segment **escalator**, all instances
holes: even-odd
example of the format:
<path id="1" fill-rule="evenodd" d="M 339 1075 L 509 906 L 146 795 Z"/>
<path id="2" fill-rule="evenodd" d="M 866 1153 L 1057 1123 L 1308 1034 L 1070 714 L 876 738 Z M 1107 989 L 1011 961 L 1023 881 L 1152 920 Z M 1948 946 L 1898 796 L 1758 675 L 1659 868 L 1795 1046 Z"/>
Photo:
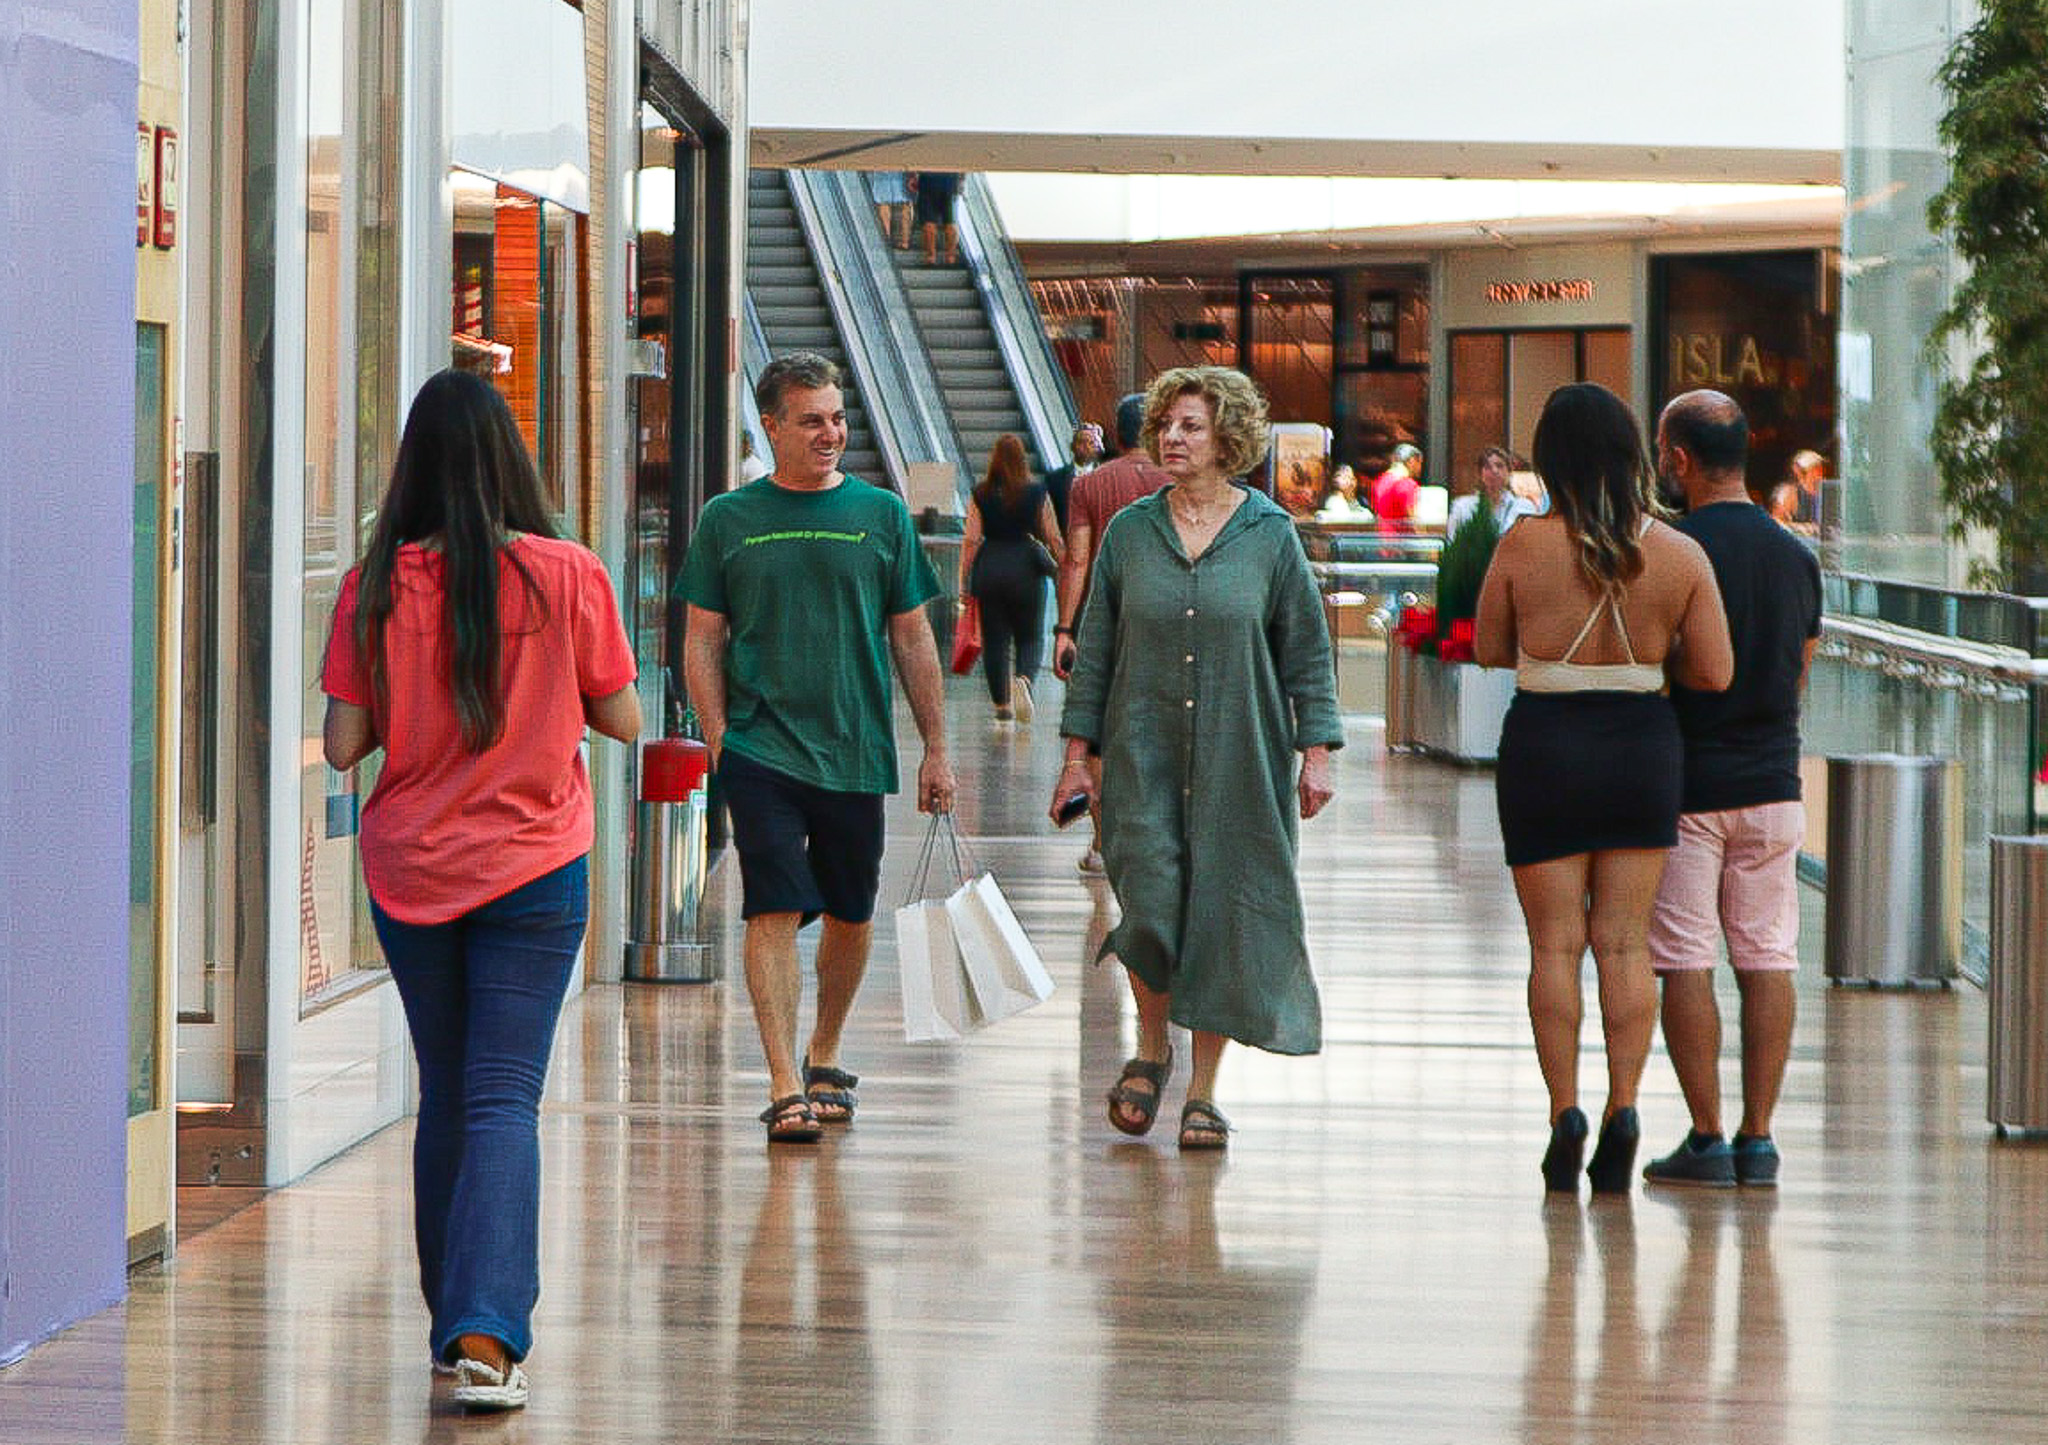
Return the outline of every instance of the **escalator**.
<path id="1" fill-rule="evenodd" d="M 746 283 L 751 307 L 771 357 L 805 349 L 828 357 L 852 379 L 853 373 L 783 171 L 757 170 L 750 172 L 748 192 Z M 844 389 L 848 424 L 848 442 L 842 465 L 845 471 L 882 486 L 891 486 L 862 397 L 863 388 L 851 381 Z"/>
<path id="2" fill-rule="evenodd" d="M 849 471 L 933 503 L 932 480 L 955 497 L 940 510 L 957 513 L 998 435 L 1017 432 L 1039 471 L 1063 465 L 1076 408 L 1054 357 L 1028 286 L 981 176 L 967 176 L 958 204 L 962 266 L 930 267 L 917 252 L 897 253 L 882 234 L 860 172 L 801 171 L 751 173 L 748 228 L 747 317 L 743 354 L 750 385 L 768 356 L 800 348 L 819 351 L 848 369 Z"/>
<path id="3" fill-rule="evenodd" d="M 896 252 L 905 289 L 973 480 L 983 475 L 995 440 L 1003 433 L 1016 433 L 1025 440 L 1027 456 L 1034 450 L 1015 389 L 1005 368 L 969 265 L 926 264 L 921 251 Z"/>

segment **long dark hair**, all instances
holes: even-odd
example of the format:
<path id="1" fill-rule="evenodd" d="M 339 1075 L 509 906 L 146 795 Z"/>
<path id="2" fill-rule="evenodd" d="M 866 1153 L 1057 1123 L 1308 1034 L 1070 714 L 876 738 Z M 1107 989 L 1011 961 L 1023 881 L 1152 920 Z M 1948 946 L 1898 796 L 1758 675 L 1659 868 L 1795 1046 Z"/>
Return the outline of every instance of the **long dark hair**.
<path id="1" fill-rule="evenodd" d="M 392 574 L 401 544 L 436 539 L 443 558 L 444 636 L 449 675 L 465 748 L 474 755 L 497 742 L 504 729 L 499 601 L 499 557 L 507 559 L 523 580 L 529 599 L 544 610 L 546 601 L 530 571 L 504 544 L 515 530 L 554 539 L 560 535 L 545 506 L 540 481 L 508 405 L 494 386 L 477 376 L 451 369 L 436 374 L 422 386 L 410 409 L 387 491 L 359 570 L 355 628 L 359 650 L 368 661 L 380 715 L 387 700 L 382 631 L 393 609 Z"/>
<path id="2" fill-rule="evenodd" d="M 1013 507 L 1021 500 L 1029 483 L 1029 472 L 1022 440 L 1014 434 L 1002 433 L 992 447 L 985 477 L 975 490 L 987 500 L 999 499 L 1005 507 Z"/>
<path id="3" fill-rule="evenodd" d="M 1534 464 L 1577 547 L 1579 568 L 1598 589 L 1611 591 L 1640 574 L 1644 566 L 1640 536 L 1642 520 L 1655 512 L 1650 492 L 1650 470 L 1640 432 L 1627 406 L 1612 391 L 1593 383 L 1576 383 L 1558 388 L 1548 399 L 1536 426 L 1532 448 Z"/>

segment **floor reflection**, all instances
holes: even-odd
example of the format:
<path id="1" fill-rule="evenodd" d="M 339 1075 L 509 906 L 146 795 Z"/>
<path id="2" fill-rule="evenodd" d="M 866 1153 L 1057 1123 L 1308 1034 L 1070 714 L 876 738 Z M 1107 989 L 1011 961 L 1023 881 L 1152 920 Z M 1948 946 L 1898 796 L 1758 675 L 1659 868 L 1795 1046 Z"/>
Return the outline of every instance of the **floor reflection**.
<path id="1" fill-rule="evenodd" d="M 1313 1263 L 1265 1262 L 1224 1247 L 1218 1235 L 1217 1190 L 1231 1167 L 1226 1157 L 1172 1157 L 1151 1147 L 1116 1148 L 1103 1210 L 1119 1226 L 1095 1297 L 1106 1340 L 1093 1439 L 1135 1445 L 1184 1445 L 1189 1439 L 1291 1441 L 1303 1331 L 1314 1299 Z M 1270 1251 L 1276 1237 L 1268 1231 L 1260 1242 Z"/>
<path id="2" fill-rule="evenodd" d="M 1602 1200 L 1584 1209 L 1569 1199 L 1545 1202 L 1546 1271 L 1528 1332 L 1521 1439 L 1529 1445 L 1565 1445 L 1608 1437 L 1616 1422 L 1630 1422 L 1636 1440 L 1726 1438 L 1752 1445 L 1784 1445 L 1786 1428 L 1787 1326 L 1771 1236 L 1776 1199 L 1766 1192 L 1664 1189 L 1635 1202 Z M 1644 1310 L 1644 1278 L 1657 1264 L 1669 1268 L 1669 1280 L 1653 1325 Z M 1724 1259 L 1725 1242 L 1733 1236 L 1733 1259 Z M 1676 1257 L 1671 1252 L 1673 1227 L 1679 1235 Z"/>
<path id="3" fill-rule="evenodd" d="M 767 1149 L 768 1176 L 741 1268 L 736 1358 L 719 1438 L 738 1441 L 775 1440 L 861 1441 L 876 1438 L 875 1369 L 870 1331 L 867 1271 L 850 1222 L 840 1179 L 839 1147 L 831 1141 L 815 1149 Z"/>

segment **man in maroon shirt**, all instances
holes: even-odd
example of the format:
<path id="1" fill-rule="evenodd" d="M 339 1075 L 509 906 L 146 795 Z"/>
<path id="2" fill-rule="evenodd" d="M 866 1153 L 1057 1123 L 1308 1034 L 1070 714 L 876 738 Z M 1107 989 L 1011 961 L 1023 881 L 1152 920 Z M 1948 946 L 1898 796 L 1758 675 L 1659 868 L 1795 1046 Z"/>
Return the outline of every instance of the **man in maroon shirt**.
<path id="1" fill-rule="evenodd" d="M 1141 447 L 1145 397 L 1135 392 L 1120 399 L 1115 413 L 1119 456 L 1087 474 L 1076 478 L 1069 495 L 1065 535 L 1066 549 L 1057 577 L 1058 622 L 1054 629 L 1053 670 L 1058 679 L 1068 679 L 1076 658 L 1074 632 L 1101 537 L 1111 518 L 1124 506 L 1171 484 L 1173 479 L 1151 461 Z M 1090 811 L 1095 830 L 1093 842 L 1080 861 L 1082 872 L 1101 873 L 1099 816 Z"/>

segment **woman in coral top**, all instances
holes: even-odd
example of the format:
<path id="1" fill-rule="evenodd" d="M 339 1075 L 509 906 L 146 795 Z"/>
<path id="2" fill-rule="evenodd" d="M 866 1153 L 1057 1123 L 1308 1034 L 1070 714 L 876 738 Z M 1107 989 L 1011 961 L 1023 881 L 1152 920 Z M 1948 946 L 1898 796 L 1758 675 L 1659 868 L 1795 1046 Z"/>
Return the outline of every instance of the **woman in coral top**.
<path id="1" fill-rule="evenodd" d="M 628 742 L 641 724 L 633 658 L 610 581 L 593 553 L 558 535 L 509 407 L 484 379 L 450 370 L 430 378 L 413 402 L 386 497 L 363 560 L 343 581 L 324 665 L 326 759 L 345 770 L 382 746 L 385 763 L 362 815 L 360 847 L 375 925 L 405 1010 L 419 1065 L 420 1099 L 414 1154 L 415 1229 L 435 1369 L 455 1375 L 455 1400 L 469 1409 L 517 1409 L 526 1403 L 531 1314 L 538 1295 L 539 1104 L 556 1022 L 585 926 L 593 802 L 581 750 L 586 726 Z"/>

